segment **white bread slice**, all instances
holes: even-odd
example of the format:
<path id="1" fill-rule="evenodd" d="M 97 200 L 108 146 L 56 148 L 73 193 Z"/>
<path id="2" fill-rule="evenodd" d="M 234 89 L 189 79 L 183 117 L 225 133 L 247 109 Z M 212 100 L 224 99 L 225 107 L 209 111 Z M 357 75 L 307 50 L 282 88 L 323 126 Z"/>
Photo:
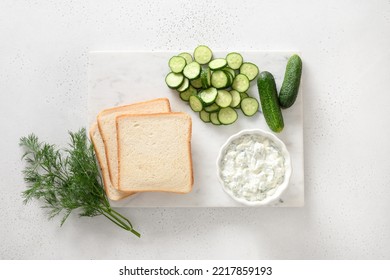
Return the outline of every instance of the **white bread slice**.
<path id="1" fill-rule="evenodd" d="M 118 189 L 118 158 L 117 143 L 116 120 L 116 116 L 123 114 L 144 114 L 166 112 L 171 112 L 170 105 L 168 98 L 160 98 L 152 100 L 108 109 L 101 111 L 98 115 L 97 119 L 99 130 L 103 140 L 105 149 L 110 180 L 113 187 Z"/>
<path id="2" fill-rule="evenodd" d="M 89 134 L 94 147 L 95 152 L 101 171 L 104 187 L 107 197 L 111 200 L 116 201 L 124 198 L 130 195 L 134 194 L 134 192 L 125 192 L 119 191 L 112 186 L 109 176 L 108 168 L 103 140 L 98 129 L 97 123 L 94 123 L 90 129 Z"/>
<path id="3" fill-rule="evenodd" d="M 119 190 L 124 191 L 144 192 L 151 191 L 169 192 L 180 193 L 187 193 L 192 190 L 193 180 L 193 176 L 191 152 L 191 144 L 192 124 L 190 116 L 185 113 L 178 113 L 141 114 L 137 115 L 121 115 L 116 117 L 117 131 L 119 170 Z"/>

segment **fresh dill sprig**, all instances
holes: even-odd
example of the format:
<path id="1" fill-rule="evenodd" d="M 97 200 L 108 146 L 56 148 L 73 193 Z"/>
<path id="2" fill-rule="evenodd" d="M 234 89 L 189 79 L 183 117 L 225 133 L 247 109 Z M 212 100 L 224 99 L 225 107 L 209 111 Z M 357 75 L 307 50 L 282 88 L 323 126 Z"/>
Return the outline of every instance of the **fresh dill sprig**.
<path id="1" fill-rule="evenodd" d="M 43 200 L 44 204 L 43 208 L 47 208 L 50 219 L 62 213 L 61 227 L 74 209 L 78 209 L 80 218 L 82 216 L 93 217 L 99 215 L 103 215 L 116 225 L 140 237 L 140 235 L 133 227 L 130 221 L 119 213 L 111 208 L 107 197 L 103 187 L 103 183 L 95 157 L 93 146 L 88 139 L 86 135 L 86 131 L 84 128 L 75 133 L 69 132 L 71 141 L 68 148 L 64 149 L 58 149 L 53 145 L 46 143 L 39 142 L 38 137 L 32 134 L 26 137 L 22 137 L 19 144 L 25 151 L 23 158 L 27 164 L 23 171 L 24 179 L 27 184 L 27 190 L 23 191 L 24 203 L 26 203 L 33 199 Z"/>

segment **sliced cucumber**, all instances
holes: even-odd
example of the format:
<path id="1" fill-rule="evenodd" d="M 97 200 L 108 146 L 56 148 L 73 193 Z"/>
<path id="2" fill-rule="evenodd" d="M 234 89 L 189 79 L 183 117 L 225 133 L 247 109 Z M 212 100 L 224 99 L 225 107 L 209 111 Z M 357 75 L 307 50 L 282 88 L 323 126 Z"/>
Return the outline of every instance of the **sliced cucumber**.
<path id="1" fill-rule="evenodd" d="M 226 87 L 230 87 L 232 84 L 234 80 L 234 77 L 229 71 L 221 70 L 224 71 L 228 78 L 228 83 Z"/>
<path id="2" fill-rule="evenodd" d="M 240 68 L 240 73 L 243 74 L 248 77 L 249 80 L 251 81 L 255 79 L 259 73 L 259 71 L 258 67 L 254 64 L 249 62 L 246 62 L 242 64 Z"/>
<path id="3" fill-rule="evenodd" d="M 207 112 L 203 110 L 199 112 L 199 114 L 200 118 L 203 122 L 208 123 L 211 121 L 210 118 L 210 113 Z"/>
<path id="4" fill-rule="evenodd" d="M 220 110 L 220 106 L 215 103 L 214 103 L 210 105 L 205 107 L 204 108 L 205 111 L 210 113 L 219 111 Z"/>
<path id="5" fill-rule="evenodd" d="M 214 103 L 215 99 L 216 100 L 218 93 L 217 89 L 213 87 L 211 87 L 209 88 L 204 90 L 199 93 L 199 97 L 200 97 L 204 104 L 208 105 Z"/>
<path id="6" fill-rule="evenodd" d="M 233 69 L 234 70 L 236 70 L 240 68 L 243 62 L 243 58 L 239 53 L 233 52 L 231 53 L 229 53 L 226 57 L 227 62 L 229 67 Z"/>
<path id="7" fill-rule="evenodd" d="M 226 73 L 227 72 L 225 72 L 221 70 L 216 70 L 218 71 L 214 71 L 211 76 L 211 85 L 216 88 L 219 89 L 227 87 L 228 83 L 229 83 L 229 79 Z"/>
<path id="8" fill-rule="evenodd" d="M 166 76 L 165 81 L 168 87 L 172 89 L 175 89 L 181 86 L 181 85 L 184 81 L 184 77 L 183 74 L 179 73 L 175 73 L 171 72 Z"/>
<path id="9" fill-rule="evenodd" d="M 246 92 L 249 89 L 251 80 L 255 79 L 259 72 L 257 66 L 249 62 L 244 62 L 242 55 L 235 52 L 228 53 L 225 58 L 213 58 L 213 53 L 206 45 L 198 45 L 192 54 L 184 52 L 174 56 L 168 62 L 171 72 L 166 76 L 165 80 L 169 88 L 178 90 L 181 100 L 188 102 L 193 111 L 199 112 L 199 116 L 203 122 L 211 122 L 216 125 L 235 123 L 238 117 L 236 109 L 241 108 L 245 116 L 253 116 L 259 109 L 259 103 L 255 98 L 250 98 Z"/>
<path id="10" fill-rule="evenodd" d="M 259 103 L 256 98 L 248 97 L 246 98 L 244 98 L 241 102 L 241 109 L 245 116 L 252 116 L 257 112 L 259 107 Z"/>
<path id="11" fill-rule="evenodd" d="M 186 65 L 187 63 L 185 59 L 183 57 L 179 56 L 173 56 L 169 61 L 168 63 L 170 68 L 172 72 L 177 73 L 181 73 Z"/>
<path id="12" fill-rule="evenodd" d="M 203 107 L 203 104 L 200 98 L 196 95 L 191 95 L 189 98 L 189 103 L 191 108 L 194 112 L 198 112 L 202 111 Z"/>
<path id="13" fill-rule="evenodd" d="M 218 120 L 223 124 L 228 125 L 233 123 L 238 119 L 238 115 L 236 111 L 232 108 L 230 107 L 226 107 L 228 108 L 222 108 L 218 113 Z"/>
<path id="14" fill-rule="evenodd" d="M 182 84 L 178 89 L 177 87 L 177 91 L 182 92 L 188 89 L 190 85 L 189 80 L 186 78 L 184 78 L 184 80 Z"/>
<path id="15" fill-rule="evenodd" d="M 210 62 L 212 58 L 213 55 L 212 52 L 209 47 L 203 45 L 199 45 L 194 51 L 194 60 L 200 64 L 206 64 Z"/>
<path id="16" fill-rule="evenodd" d="M 198 78 L 200 76 L 201 68 L 200 64 L 194 61 L 188 64 L 184 67 L 183 72 L 184 76 L 191 80 Z"/>
<path id="17" fill-rule="evenodd" d="M 186 61 L 187 64 L 191 63 L 193 60 L 192 55 L 186 52 L 182 52 L 184 53 L 179 53 L 181 54 L 177 55 L 183 57 Z"/>
<path id="18" fill-rule="evenodd" d="M 229 67 L 226 67 L 221 70 L 229 72 L 232 76 L 234 78 L 236 75 L 235 69 L 234 71 L 233 69 Z"/>
<path id="19" fill-rule="evenodd" d="M 241 100 L 241 96 L 239 92 L 235 90 L 231 90 L 230 93 L 232 96 L 232 101 L 229 106 L 233 108 L 237 107 L 240 104 Z"/>
<path id="20" fill-rule="evenodd" d="M 208 68 L 206 68 L 202 70 L 201 75 L 201 80 L 202 88 L 205 89 L 209 88 L 211 85 L 211 70 Z"/>
<path id="21" fill-rule="evenodd" d="M 226 90 L 218 90 L 218 94 L 216 98 L 215 103 L 218 105 L 222 108 L 228 107 L 231 104 L 232 100 L 232 95 Z"/>
<path id="22" fill-rule="evenodd" d="M 234 79 L 232 86 L 233 89 L 238 91 L 241 92 L 245 92 L 249 89 L 250 83 L 250 82 L 247 76 L 243 74 L 239 73 Z"/>
<path id="23" fill-rule="evenodd" d="M 249 97 L 248 93 L 244 92 L 240 92 L 241 101 L 242 100 L 245 98 Z"/>
<path id="24" fill-rule="evenodd" d="M 225 59 L 221 58 L 216 58 L 218 59 L 212 59 L 214 60 L 210 61 L 209 65 L 208 65 L 210 69 L 214 70 L 218 70 L 223 68 L 227 65 L 227 61 Z"/>
<path id="25" fill-rule="evenodd" d="M 218 112 L 212 112 L 214 113 L 210 113 L 210 120 L 212 124 L 217 125 L 221 125 L 221 123 L 218 118 Z"/>
<path id="26" fill-rule="evenodd" d="M 238 93 L 240 94 L 240 98 L 242 102 L 243 99 L 249 97 L 249 95 L 245 92 L 240 93 L 242 92 Z M 240 109 L 241 107 L 241 102 L 240 103 L 240 104 L 235 107 L 236 109 Z"/>
<path id="27" fill-rule="evenodd" d="M 197 90 L 191 86 L 188 86 L 190 87 L 186 90 L 182 92 L 180 92 L 180 98 L 184 101 L 188 102 L 191 95 L 197 95 Z"/>
<path id="28" fill-rule="evenodd" d="M 193 87 L 198 89 L 202 88 L 202 84 L 200 76 L 199 78 L 195 79 L 190 81 L 191 86 L 193 86 Z"/>

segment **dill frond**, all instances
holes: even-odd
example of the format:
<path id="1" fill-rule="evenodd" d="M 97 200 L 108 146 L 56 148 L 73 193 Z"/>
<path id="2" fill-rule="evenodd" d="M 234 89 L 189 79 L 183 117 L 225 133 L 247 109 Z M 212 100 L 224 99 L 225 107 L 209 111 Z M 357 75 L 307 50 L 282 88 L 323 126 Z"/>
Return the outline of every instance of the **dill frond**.
<path id="1" fill-rule="evenodd" d="M 99 215 L 103 215 L 112 222 L 125 230 L 129 231 L 139 237 L 140 235 L 133 227 L 129 220 L 116 211 L 111 208 L 103 187 L 103 183 L 95 157 L 93 146 L 88 139 L 84 128 L 76 132 L 69 132 L 70 138 L 69 146 L 65 149 L 57 149 L 55 145 L 44 143 L 39 141 L 38 137 L 33 134 L 21 138 L 19 145 L 25 150 L 22 158 L 26 164 L 23 175 L 28 188 L 21 193 L 24 199 L 24 203 L 28 203 L 31 199 L 36 199 L 40 200 L 44 203 L 43 208 L 47 209 L 48 213 L 49 219 L 62 214 L 61 225 L 62 226 L 71 213 L 77 209 L 80 217 L 93 217 Z"/>

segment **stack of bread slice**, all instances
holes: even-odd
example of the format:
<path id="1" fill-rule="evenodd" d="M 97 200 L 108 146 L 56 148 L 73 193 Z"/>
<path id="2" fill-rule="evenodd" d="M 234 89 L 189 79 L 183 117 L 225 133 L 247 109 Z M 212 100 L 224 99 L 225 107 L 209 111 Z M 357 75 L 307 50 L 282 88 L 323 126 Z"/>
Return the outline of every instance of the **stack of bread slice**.
<path id="1" fill-rule="evenodd" d="M 171 112 L 169 101 L 166 97 L 143 102 L 106 109 L 100 112 L 90 130 L 90 137 L 94 147 L 96 156 L 101 169 L 104 187 L 108 198 L 112 200 L 118 200 L 138 192 L 149 192 L 153 191 L 162 192 L 187 193 L 191 191 L 193 183 L 193 175 L 191 151 L 191 143 L 192 125 L 190 116 L 181 112 Z"/>

